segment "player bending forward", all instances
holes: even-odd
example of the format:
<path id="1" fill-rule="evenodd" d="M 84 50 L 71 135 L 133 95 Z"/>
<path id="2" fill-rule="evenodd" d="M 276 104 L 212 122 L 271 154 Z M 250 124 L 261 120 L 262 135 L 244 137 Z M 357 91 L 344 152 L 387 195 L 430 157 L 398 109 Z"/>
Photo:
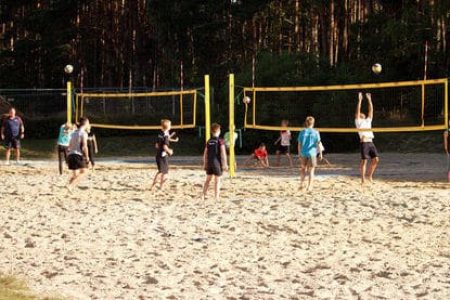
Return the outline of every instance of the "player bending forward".
<path id="1" fill-rule="evenodd" d="M 359 131 L 360 142 L 361 160 L 360 164 L 361 184 L 365 184 L 366 176 L 367 162 L 369 158 L 371 161 L 367 175 L 369 182 L 373 183 L 373 175 L 377 167 L 379 160 L 379 156 L 376 147 L 373 142 L 374 136 L 373 131 Z M 363 93 L 359 91 L 358 98 L 358 103 L 356 108 L 355 117 L 355 122 L 356 128 L 361 129 L 372 129 L 373 111 L 373 105 L 371 96 L 370 92 L 365 94 L 368 102 L 368 113 L 367 117 L 364 113 L 361 113 L 361 108 L 363 97 Z"/>
<path id="2" fill-rule="evenodd" d="M 158 170 L 154 178 L 153 183 L 150 189 L 151 191 L 155 187 L 159 178 L 160 186 L 161 190 L 163 186 L 166 181 L 169 169 L 168 157 L 173 155 L 173 150 L 169 148 L 170 142 L 178 142 L 178 138 L 173 139 L 169 132 L 171 128 L 171 121 L 164 118 L 161 122 L 161 131 L 157 137 L 157 141 L 155 145 L 156 150 L 157 150 L 155 158 Z"/>
<path id="3" fill-rule="evenodd" d="M 206 144 L 203 157 L 203 168 L 206 172 L 207 176 L 204 185 L 203 190 L 202 199 L 205 200 L 211 179 L 214 177 L 215 182 L 215 186 L 214 190 L 215 194 L 215 198 L 217 201 L 220 200 L 220 186 L 221 182 L 220 178 L 223 172 L 228 170 L 227 158 L 226 149 L 224 141 L 219 138 L 221 132 L 221 128 L 219 124 L 215 123 L 211 125 L 212 136 Z"/>

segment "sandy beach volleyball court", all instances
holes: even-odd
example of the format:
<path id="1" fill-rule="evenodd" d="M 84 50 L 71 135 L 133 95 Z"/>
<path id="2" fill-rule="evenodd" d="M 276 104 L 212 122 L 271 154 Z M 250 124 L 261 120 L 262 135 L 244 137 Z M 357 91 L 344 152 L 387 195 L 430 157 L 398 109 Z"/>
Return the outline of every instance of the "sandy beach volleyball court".
<path id="1" fill-rule="evenodd" d="M 131 161 L 118 162 L 100 161 L 97 168 L 73 195 L 64 188 L 69 175 L 58 176 L 56 162 L 29 162 L 24 166 L 0 166 L 2 181 L 0 188 L 0 273 L 14 275 L 24 279 L 38 295 L 55 295 L 75 299 L 450 299 L 450 187 L 446 180 L 446 158 L 440 154 L 389 154 L 383 153 L 375 185 L 360 189 L 358 174 L 359 154 L 327 155 L 333 166 L 319 168 L 315 191 L 309 195 L 298 192 L 298 169 L 238 170 L 238 178 L 224 180 L 222 202 L 216 203 L 212 196 L 205 202 L 200 201 L 204 173 L 199 168 L 199 158 L 173 160 L 168 191 L 152 193 L 148 191 L 155 168 L 153 164 Z"/>

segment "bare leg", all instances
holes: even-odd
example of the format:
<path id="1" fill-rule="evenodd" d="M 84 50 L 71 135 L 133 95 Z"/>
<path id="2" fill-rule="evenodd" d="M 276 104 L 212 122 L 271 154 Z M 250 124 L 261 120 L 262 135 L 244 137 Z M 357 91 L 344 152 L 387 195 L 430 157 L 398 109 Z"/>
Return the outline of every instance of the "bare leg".
<path id="1" fill-rule="evenodd" d="M 17 148 L 15 150 L 15 158 L 16 162 L 19 162 L 20 160 L 20 150 L 21 149 Z"/>
<path id="2" fill-rule="evenodd" d="M 286 155 L 287 159 L 288 157 L 289 164 L 292 169 L 293 166 L 293 161 L 291 156 L 288 152 Z"/>
<path id="3" fill-rule="evenodd" d="M 306 166 L 301 158 L 301 165 L 300 169 L 301 167 L 300 174 L 300 190 L 303 190 L 304 188 L 304 183 L 306 172 Z"/>
<path id="4" fill-rule="evenodd" d="M 307 190 L 310 191 L 311 191 L 313 187 L 313 183 L 315 174 L 315 167 L 309 167 L 309 174 L 308 185 Z"/>
<path id="5" fill-rule="evenodd" d="M 69 182 L 68 189 L 71 191 L 74 187 L 78 185 L 78 184 L 81 180 L 87 173 L 87 169 L 83 168 L 83 169 L 73 171 L 73 176 L 72 176 Z"/>
<path id="6" fill-rule="evenodd" d="M 150 189 L 151 190 L 153 190 L 157 183 L 159 175 L 161 175 L 161 173 L 157 172 L 154 177 L 152 185 Z"/>
<path id="7" fill-rule="evenodd" d="M 266 157 L 264 161 L 265 163 L 265 167 L 268 168 L 270 167 L 268 157 Z"/>
<path id="8" fill-rule="evenodd" d="M 71 178 L 69 180 L 69 185 L 71 185 L 74 180 L 78 177 L 78 172 L 79 174 L 78 170 L 73 170 Z"/>
<path id="9" fill-rule="evenodd" d="M 369 182 L 373 183 L 373 175 L 376 169 L 379 162 L 379 157 L 372 158 L 369 170 L 368 175 Z"/>
<path id="10" fill-rule="evenodd" d="M 251 160 L 255 158 L 254 154 L 251 154 L 250 157 L 247 158 L 244 163 L 244 164 L 247 168 L 250 161 Z"/>
<path id="11" fill-rule="evenodd" d="M 212 179 L 212 175 L 207 175 L 203 188 L 202 200 L 205 200 L 206 198 L 207 193 L 211 179 Z"/>
<path id="12" fill-rule="evenodd" d="M 11 148 L 6 148 L 5 155 L 5 160 L 6 164 L 9 164 L 11 153 Z"/>
<path id="13" fill-rule="evenodd" d="M 215 178 L 215 200 L 218 201 L 220 200 L 220 192 L 221 184 L 221 180 L 220 176 L 214 176 Z"/>
<path id="14" fill-rule="evenodd" d="M 360 163 L 360 170 L 361 180 L 361 184 L 364 184 L 365 182 L 365 175 L 366 171 L 367 159 L 362 159 Z"/>
<path id="15" fill-rule="evenodd" d="M 277 150 L 276 153 L 276 166 L 278 166 L 279 168 L 280 164 L 280 151 Z"/>
<path id="16" fill-rule="evenodd" d="M 164 172 L 161 176 L 160 185 L 160 189 L 162 190 L 164 183 L 168 180 L 167 178 L 167 174 L 164 174 Z"/>
<path id="17" fill-rule="evenodd" d="M 58 157 L 59 174 L 62 175 L 63 173 L 63 162 L 62 157 L 63 159 L 63 154 L 61 146 L 58 145 L 57 147 Z"/>

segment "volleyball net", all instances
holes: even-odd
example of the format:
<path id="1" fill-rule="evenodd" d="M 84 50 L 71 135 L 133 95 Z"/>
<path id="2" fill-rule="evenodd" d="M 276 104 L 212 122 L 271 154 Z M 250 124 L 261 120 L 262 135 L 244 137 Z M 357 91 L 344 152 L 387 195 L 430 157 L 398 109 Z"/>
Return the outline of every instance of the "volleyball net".
<path id="1" fill-rule="evenodd" d="M 288 129 L 296 131 L 302 130 L 304 121 L 307 116 L 313 116 L 316 120 L 316 128 L 322 132 L 333 132 L 340 133 L 357 132 L 354 121 L 359 92 L 371 94 L 374 108 L 373 132 L 381 132 L 423 131 L 440 130 L 448 128 L 448 79 L 437 79 L 429 80 L 360 84 L 317 86 L 280 87 L 243 87 L 241 95 L 250 97 L 251 101 L 245 104 L 244 123 L 245 128 L 261 130 L 283 130 Z M 289 120 L 288 128 L 280 126 L 281 120 Z M 362 112 L 367 113 L 367 101 L 363 100 Z"/>
<path id="2" fill-rule="evenodd" d="M 197 104 L 199 93 L 203 100 L 205 95 L 195 88 L 190 90 L 178 90 L 154 92 L 118 93 L 105 92 L 87 93 L 80 93 L 76 94 L 75 108 L 75 119 L 78 121 L 80 117 L 86 116 L 90 119 L 92 126 L 100 128 L 140 130 L 153 130 L 160 129 L 160 123 L 161 119 L 171 119 L 173 129 L 184 129 L 196 127 L 197 121 Z"/>

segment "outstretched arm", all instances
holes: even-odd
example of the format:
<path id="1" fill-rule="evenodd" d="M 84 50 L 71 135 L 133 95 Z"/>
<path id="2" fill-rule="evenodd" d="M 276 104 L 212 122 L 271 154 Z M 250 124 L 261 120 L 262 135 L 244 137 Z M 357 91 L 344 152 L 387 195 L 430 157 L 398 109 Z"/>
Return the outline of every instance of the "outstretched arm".
<path id="1" fill-rule="evenodd" d="M 363 96 L 362 92 L 359 92 L 358 95 L 358 102 L 355 113 L 355 120 L 359 120 L 360 119 L 361 107 L 362 102 L 363 98 Z"/>
<path id="2" fill-rule="evenodd" d="M 368 102 L 368 107 L 369 105 L 368 112 L 368 118 L 373 119 L 373 105 L 371 95 L 371 93 L 366 93 L 366 95 Z"/>
<path id="3" fill-rule="evenodd" d="M 163 145 L 163 149 L 168 155 L 169 153 L 169 156 L 173 155 L 173 150 L 169 148 L 166 144 Z"/>
<path id="4" fill-rule="evenodd" d="M 97 154 L 98 152 L 98 146 L 97 142 L 96 137 L 94 134 L 92 138 L 94 147 L 94 153 Z"/>
<path id="5" fill-rule="evenodd" d="M 25 130 L 24 125 L 22 120 L 19 121 L 21 121 L 20 132 L 20 138 L 22 139 L 24 138 Z"/>
<path id="6" fill-rule="evenodd" d="M 178 136 L 177 138 L 176 136 L 175 138 L 176 132 L 172 132 L 169 137 L 169 141 L 172 142 L 178 142 L 179 140 Z"/>
<path id="7" fill-rule="evenodd" d="M 228 167 L 227 158 L 226 148 L 225 145 L 221 145 L 220 147 L 221 155 L 221 163 L 224 171 L 228 171 Z"/>
<path id="8" fill-rule="evenodd" d="M 281 136 L 277 137 L 279 138 L 274 142 L 274 145 L 277 145 L 281 140 Z"/>

